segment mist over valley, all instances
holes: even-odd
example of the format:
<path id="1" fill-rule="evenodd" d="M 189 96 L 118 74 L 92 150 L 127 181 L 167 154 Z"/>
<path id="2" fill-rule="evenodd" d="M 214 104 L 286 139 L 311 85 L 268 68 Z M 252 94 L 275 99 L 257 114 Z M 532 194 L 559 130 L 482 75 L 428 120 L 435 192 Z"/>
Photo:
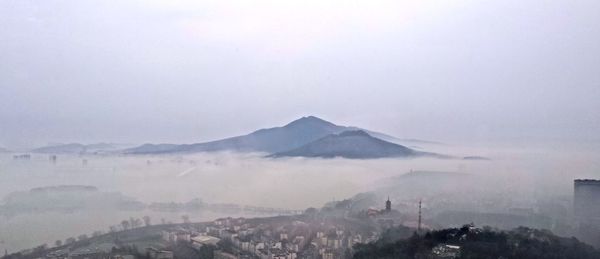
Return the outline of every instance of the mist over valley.
<path id="1" fill-rule="evenodd" d="M 600 24 L 600 1 L 521 0 L 463 1 L 414 0 L 392 1 L 155 0 L 151 1 L 1 0 L 0 11 L 0 259 L 416 259 L 531 258 L 600 259 Z"/>

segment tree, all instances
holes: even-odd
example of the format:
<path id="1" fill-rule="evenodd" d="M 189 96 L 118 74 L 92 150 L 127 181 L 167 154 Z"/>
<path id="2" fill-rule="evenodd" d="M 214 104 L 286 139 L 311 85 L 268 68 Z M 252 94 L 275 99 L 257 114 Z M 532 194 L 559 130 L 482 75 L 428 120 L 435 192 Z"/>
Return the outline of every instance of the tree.
<path id="1" fill-rule="evenodd" d="M 460 247 L 460 258 L 563 258 L 567 259 L 600 258 L 600 252 L 591 246 L 580 242 L 576 239 L 559 237 L 546 230 L 539 230 L 522 227 L 509 231 L 500 231 L 489 228 L 478 229 L 470 225 L 466 225 L 461 228 L 454 228 L 435 230 L 422 235 L 414 234 L 406 239 L 401 237 L 406 231 L 401 229 L 385 232 L 378 241 L 367 244 L 359 244 L 355 246 L 353 258 L 429 258 L 434 247 L 441 245 L 452 244 Z M 402 234 L 398 240 L 397 233 Z"/>
<path id="2" fill-rule="evenodd" d="M 216 245 L 224 251 L 228 253 L 229 253 L 233 254 L 234 252 L 233 246 L 234 248 L 234 246 L 232 242 L 228 239 L 221 239 Z"/>
<path id="3" fill-rule="evenodd" d="M 319 211 L 316 208 L 312 207 L 308 208 L 307 208 L 304 213 L 309 215 L 313 215 L 317 213 Z"/>
<path id="4" fill-rule="evenodd" d="M 188 224 L 190 223 L 189 216 L 187 215 L 183 215 L 182 217 L 183 223 Z"/>
<path id="5" fill-rule="evenodd" d="M 62 246 L 62 240 L 56 240 L 54 244 L 55 244 L 56 247 L 58 247 Z"/>
<path id="6" fill-rule="evenodd" d="M 130 226 L 130 222 L 127 220 L 123 220 L 121 223 L 121 224 L 123 228 L 123 230 L 128 230 Z"/>
<path id="7" fill-rule="evenodd" d="M 85 234 L 80 235 L 78 236 L 78 240 L 81 241 L 88 239 L 88 236 Z"/>
<path id="8" fill-rule="evenodd" d="M 150 226 L 151 224 L 151 218 L 148 216 L 144 216 L 143 219 L 145 226 Z"/>
<path id="9" fill-rule="evenodd" d="M 42 252 L 44 252 L 47 248 L 47 244 L 44 244 L 40 245 L 34 248 L 34 253 L 37 253 L 35 254 Z"/>
<path id="10" fill-rule="evenodd" d="M 133 228 L 131 229 L 135 228 L 135 219 L 132 217 L 130 217 L 129 222 L 130 228 Z"/>
<path id="11" fill-rule="evenodd" d="M 212 245 L 202 245 L 198 251 L 198 258 L 214 258 L 214 252 L 216 249 L 216 247 Z"/>
<path id="12" fill-rule="evenodd" d="M 65 242 L 65 244 L 70 245 L 68 244 L 72 244 L 76 242 L 76 239 L 73 237 L 69 237 L 71 238 L 67 238 Z"/>
<path id="13" fill-rule="evenodd" d="M 112 234 L 113 233 L 118 231 L 118 227 L 113 225 L 112 224 L 109 228 L 109 230 Z"/>
<path id="14" fill-rule="evenodd" d="M 142 226 L 142 221 L 138 218 L 131 218 L 131 222 L 130 220 L 131 226 L 133 228 L 137 228 Z"/>

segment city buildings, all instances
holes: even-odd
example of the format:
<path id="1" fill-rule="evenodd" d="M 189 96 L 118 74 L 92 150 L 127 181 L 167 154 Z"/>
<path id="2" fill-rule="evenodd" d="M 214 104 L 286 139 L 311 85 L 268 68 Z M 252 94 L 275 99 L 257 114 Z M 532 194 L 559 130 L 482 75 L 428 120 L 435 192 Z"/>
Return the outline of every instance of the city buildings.
<path id="1" fill-rule="evenodd" d="M 584 179 L 578 179 L 574 181 L 574 194 L 573 205 L 576 224 L 576 233 L 578 238 L 590 244 L 600 247 L 600 180 Z"/>
<path id="2" fill-rule="evenodd" d="M 574 181 L 574 213 L 579 221 L 596 221 L 600 220 L 600 180 L 582 179 L 578 179 Z"/>

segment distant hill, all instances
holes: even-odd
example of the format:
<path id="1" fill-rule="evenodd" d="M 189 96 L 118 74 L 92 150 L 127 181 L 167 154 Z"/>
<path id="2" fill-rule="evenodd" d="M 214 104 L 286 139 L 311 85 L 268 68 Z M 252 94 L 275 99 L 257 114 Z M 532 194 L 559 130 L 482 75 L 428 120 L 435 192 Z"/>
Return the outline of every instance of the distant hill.
<path id="1" fill-rule="evenodd" d="M 478 156 L 467 156 L 462 158 L 464 159 L 462 160 L 478 160 L 487 161 L 492 160 L 486 157 Z"/>
<path id="2" fill-rule="evenodd" d="M 64 144 L 48 146 L 37 148 L 32 150 L 32 152 L 37 153 L 84 153 L 86 150 L 86 146 L 82 144 L 76 143 L 73 143 L 69 144 Z"/>
<path id="3" fill-rule="evenodd" d="M 272 157 L 315 157 L 328 158 L 339 157 L 355 159 L 387 158 L 390 157 L 411 157 L 425 155 L 430 153 L 419 152 L 411 149 L 404 146 L 385 141 L 374 137 L 362 130 L 355 130 L 351 131 L 347 131 L 337 134 L 332 134 L 309 143 L 298 148 L 292 150 L 273 154 Z"/>
<path id="4" fill-rule="evenodd" d="M 120 208 L 126 205 L 137 204 L 141 204 L 134 199 L 115 192 L 105 192 L 99 191 L 95 186 L 75 185 L 61 185 L 57 186 L 50 186 L 34 188 L 28 191 L 21 191 L 9 193 L 0 202 L 0 215 L 15 215 L 25 213 L 34 213 L 51 211 L 62 212 L 69 212 L 87 209 L 95 209 Z"/>
<path id="5" fill-rule="evenodd" d="M 33 188 L 28 192 L 33 193 L 50 193 L 71 192 L 97 192 L 98 188 L 94 186 L 80 185 L 58 185 L 56 186 L 48 186 Z"/>
<path id="6" fill-rule="evenodd" d="M 172 144 L 143 144 L 143 145 L 136 147 L 124 150 L 123 152 L 125 153 L 134 154 L 145 154 L 162 153 L 166 153 L 177 152 L 182 149 L 184 145 Z"/>
<path id="7" fill-rule="evenodd" d="M 173 144 L 147 144 L 134 148 L 125 150 L 124 153 L 133 154 L 150 154 L 194 152 L 228 151 L 277 153 L 295 149 L 331 134 L 337 134 L 346 131 L 360 129 L 355 127 L 340 126 L 313 116 L 303 117 L 284 126 L 258 130 L 249 134 L 220 140 L 202 143 L 177 145 Z M 400 141 L 396 138 L 385 134 L 365 130 L 365 132 L 383 139 L 395 140 Z"/>
<path id="8" fill-rule="evenodd" d="M 6 153 L 11 152 L 9 150 L 4 148 L 0 147 L 0 153 Z"/>
<path id="9" fill-rule="evenodd" d="M 42 147 L 31 150 L 31 152 L 38 153 L 61 154 L 73 154 L 96 153 L 100 153 L 116 151 L 127 147 L 127 145 L 121 144 L 101 143 L 91 144 L 87 145 L 78 143 L 72 143 L 68 144 L 59 144 Z"/>

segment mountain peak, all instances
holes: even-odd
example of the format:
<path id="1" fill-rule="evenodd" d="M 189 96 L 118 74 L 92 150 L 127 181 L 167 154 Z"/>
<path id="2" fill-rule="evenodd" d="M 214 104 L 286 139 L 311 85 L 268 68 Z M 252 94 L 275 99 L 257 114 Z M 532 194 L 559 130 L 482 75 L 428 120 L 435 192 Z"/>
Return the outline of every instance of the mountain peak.
<path id="1" fill-rule="evenodd" d="M 300 125 L 319 125 L 332 126 L 336 126 L 336 125 L 332 123 L 314 116 L 306 116 L 299 119 L 293 121 L 284 126 L 286 127 Z"/>

